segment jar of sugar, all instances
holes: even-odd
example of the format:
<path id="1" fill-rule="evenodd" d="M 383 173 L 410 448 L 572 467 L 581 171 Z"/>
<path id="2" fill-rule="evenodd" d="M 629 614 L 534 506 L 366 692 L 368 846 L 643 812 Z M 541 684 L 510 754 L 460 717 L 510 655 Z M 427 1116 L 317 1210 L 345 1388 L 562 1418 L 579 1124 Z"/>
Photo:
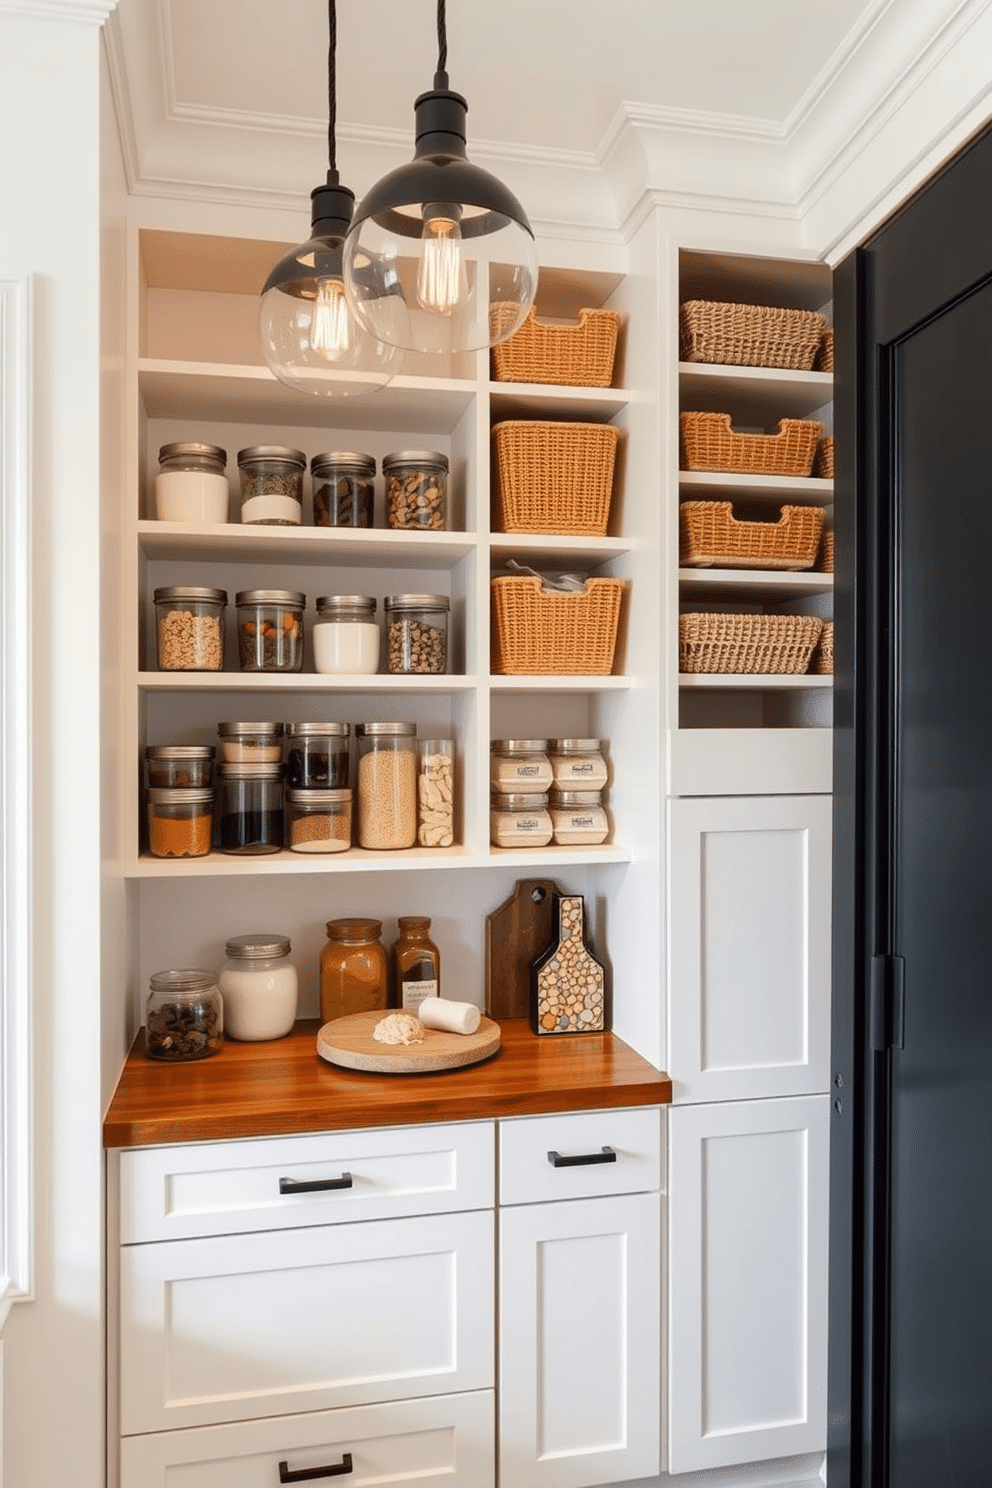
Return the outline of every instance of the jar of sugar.
<path id="1" fill-rule="evenodd" d="M 236 936 L 226 941 L 226 958 L 218 974 L 218 983 L 223 1001 L 226 1033 L 231 1038 L 244 1041 L 261 1041 L 281 1038 L 291 1031 L 296 1020 L 298 997 L 298 976 L 296 967 L 290 960 L 291 944 L 289 938 L 271 932 Z"/>
<path id="2" fill-rule="evenodd" d="M 162 446 L 159 453 L 159 471 L 154 480 L 155 515 L 158 520 L 177 523 L 226 523 L 228 516 L 229 490 L 226 472 L 226 451 L 219 446 L 193 441 L 170 443 Z"/>

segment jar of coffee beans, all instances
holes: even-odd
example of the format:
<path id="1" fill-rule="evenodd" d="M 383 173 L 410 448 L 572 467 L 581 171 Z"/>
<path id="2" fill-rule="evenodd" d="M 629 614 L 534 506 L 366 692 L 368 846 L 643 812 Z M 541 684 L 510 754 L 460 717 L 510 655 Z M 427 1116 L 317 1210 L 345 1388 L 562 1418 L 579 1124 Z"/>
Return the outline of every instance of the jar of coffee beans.
<path id="1" fill-rule="evenodd" d="M 382 468 L 385 481 L 385 506 L 387 523 L 390 528 L 441 531 L 446 527 L 449 459 L 442 452 L 407 450 L 392 453 L 383 457 Z"/>
<path id="2" fill-rule="evenodd" d="M 241 520 L 243 524 L 280 525 L 299 525 L 302 521 L 303 479 L 307 464 L 305 453 L 291 448 L 259 445 L 241 450 L 237 457 L 240 476 L 241 496 Z"/>
<path id="3" fill-rule="evenodd" d="M 394 674 L 444 674 L 447 670 L 447 638 L 449 603 L 447 596 L 434 594 L 407 594 L 386 597 L 384 604 L 388 647 L 388 671 Z"/>
<path id="4" fill-rule="evenodd" d="M 286 767 L 286 784 L 299 789 L 345 789 L 349 781 L 349 744 L 350 724 L 343 722 L 329 721 L 289 722 L 285 728 L 287 744 Z"/>
<path id="5" fill-rule="evenodd" d="M 224 663 L 224 613 L 227 602 L 227 592 L 221 589 L 195 586 L 174 586 L 154 589 L 156 616 L 158 666 L 160 670 L 177 671 L 221 671 Z"/>
<path id="6" fill-rule="evenodd" d="M 373 527 L 375 459 L 370 455 L 356 452 L 327 452 L 313 456 L 311 463 L 314 526 L 368 528 Z"/>
<path id="7" fill-rule="evenodd" d="M 223 1039 L 223 1004 L 216 977 L 212 971 L 190 968 L 155 972 L 150 978 L 145 1020 L 145 1044 L 147 1056 L 152 1059 L 173 1062 L 193 1061 L 219 1053 Z"/>

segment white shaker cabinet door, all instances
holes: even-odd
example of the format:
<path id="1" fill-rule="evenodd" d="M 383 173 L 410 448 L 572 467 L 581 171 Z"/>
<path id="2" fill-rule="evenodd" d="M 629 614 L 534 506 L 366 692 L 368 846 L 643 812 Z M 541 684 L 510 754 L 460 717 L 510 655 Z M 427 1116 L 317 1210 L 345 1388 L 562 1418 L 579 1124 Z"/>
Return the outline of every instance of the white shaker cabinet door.
<path id="1" fill-rule="evenodd" d="M 828 1179 L 829 1095 L 673 1109 L 669 1113 L 668 1399 L 668 1471 L 688 1472 L 826 1449 Z"/>
<path id="2" fill-rule="evenodd" d="M 654 1476 L 660 1467 L 660 1195 L 651 1193 L 505 1208 L 500 1212 L 500 1280 L 499 1455 L 501 1488 L 581 1488 Z"/>
<path id="3" fill-rule="evenodd" d="M 831 797 L 825 796 L 679 798 L 671 804 L 670 940 L 671 956 L 669 1072 L 673 1077 L 675 1102 L 720 1101 L 824 1092 L 829 1088 L 830 993 Z"/>

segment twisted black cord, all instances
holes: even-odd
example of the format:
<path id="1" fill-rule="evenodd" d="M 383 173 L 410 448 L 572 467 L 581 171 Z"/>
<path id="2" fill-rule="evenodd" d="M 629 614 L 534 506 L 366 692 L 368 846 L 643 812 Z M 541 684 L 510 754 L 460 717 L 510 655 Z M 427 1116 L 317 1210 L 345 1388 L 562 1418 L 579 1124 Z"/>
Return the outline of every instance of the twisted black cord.
<path id="1" fill-rule="evenodd" d="M 448 89 L 447 60 L 446 22 L 446 5 L 445 0 L 438 0 L 437 11 L 438 60 L 434 83 L 435 89 Z"/>
<path id="2" fill-rule="evenodd" d="M 329 184 L 336 184 L 337 177 L 336 158 L 336 71 L 335 66 L 336 44 L 336 9 L 335 0 L 328 0 L 328 34 L 329 38 L 328 55 L 328 140 Z M 333 183 L 329 180 L 332 173 L 336 179 Z"/>

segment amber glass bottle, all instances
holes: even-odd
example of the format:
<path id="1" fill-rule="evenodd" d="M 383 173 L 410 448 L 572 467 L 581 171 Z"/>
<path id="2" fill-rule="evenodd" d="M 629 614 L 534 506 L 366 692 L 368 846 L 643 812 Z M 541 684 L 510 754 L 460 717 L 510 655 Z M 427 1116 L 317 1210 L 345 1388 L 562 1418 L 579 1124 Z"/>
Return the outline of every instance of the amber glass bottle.
<path id="1" fill-rule="evenodd" d="M 404 1010 L 415 1014 L 424 997 L 440 997 L 440 952 L 427 935 L 432 922 L 426 917 L 407 916 L 398 918 L 399 936 L 392 948 L 393 993 L 395 1004 Z"/>
<path id="2" fill-rule="evenodd" d="M 348 918 L 326 922 L 327 940 L 320 957 L 320 1001 L 321 1019 L 325 1023 L 342 1016 L 364 1011 L 385 1010 L 389 1002 L 388 954 L 381 940 L 382 923 L 376 919 Z"/>

